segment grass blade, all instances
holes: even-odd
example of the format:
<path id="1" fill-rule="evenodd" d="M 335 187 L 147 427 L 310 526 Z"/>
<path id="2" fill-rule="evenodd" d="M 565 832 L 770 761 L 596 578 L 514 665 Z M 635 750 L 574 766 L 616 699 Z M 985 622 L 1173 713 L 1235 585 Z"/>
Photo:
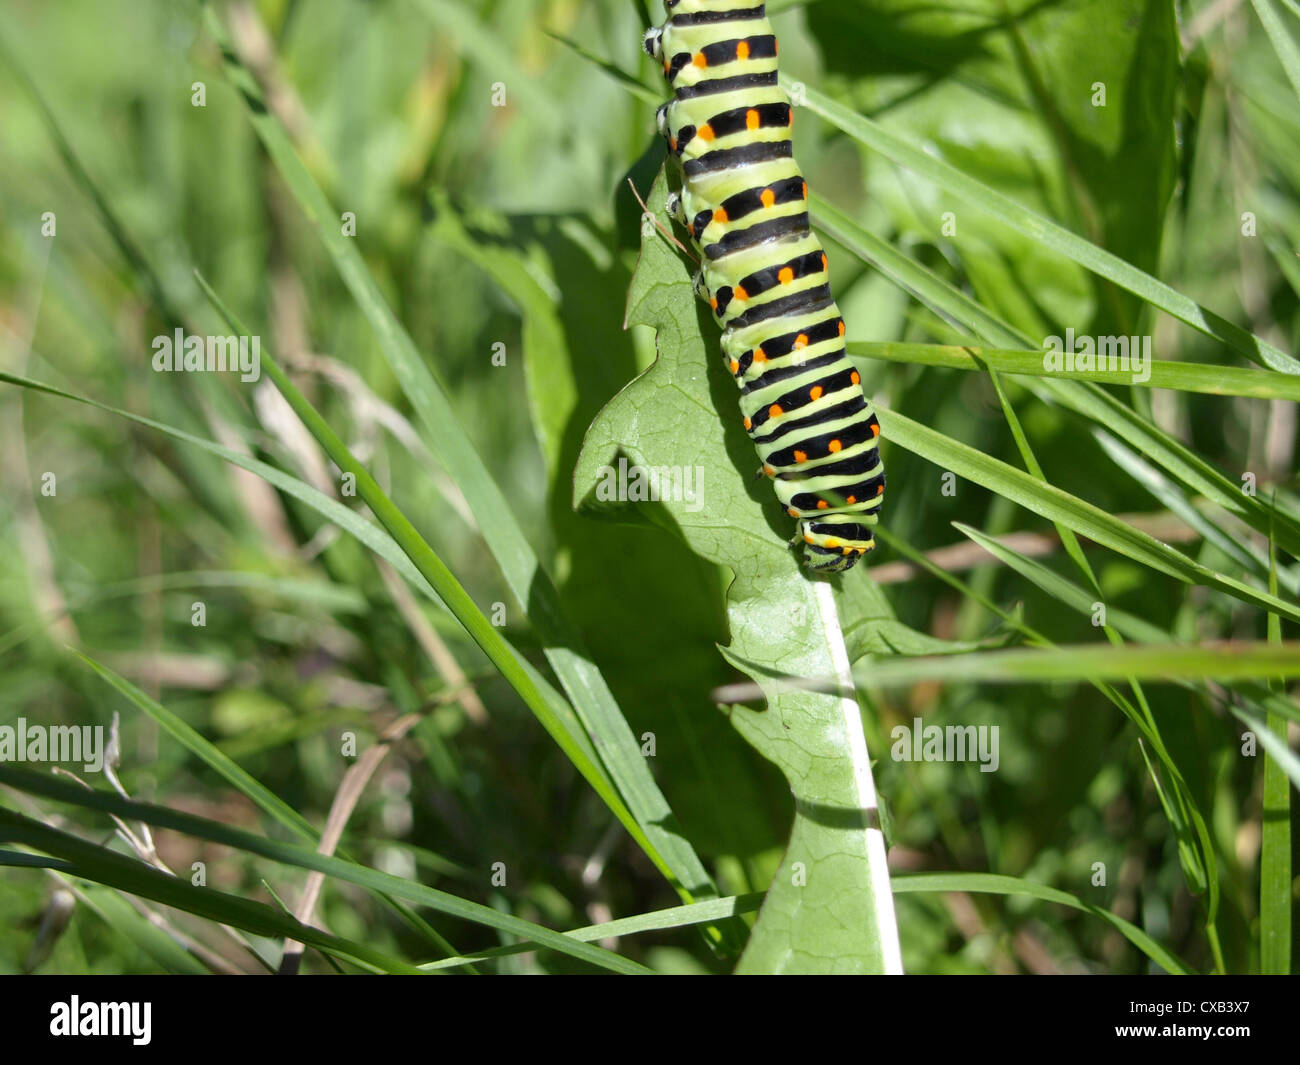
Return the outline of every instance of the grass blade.
<path id="1" fill-rule="evenodd" d="M 878 412 L 886 438 L 945 469 L 952 471 L 1052 521 L 1060 521 L 1075 532 L 1140 563 L 1185 582 L 1213 588 L 1238 599 L 1266 609 L 1273 609 L 1291 620 L 1300 621 L 1300 609 L 1284 600 L 1205 567 L 1091 504 L 901 415 L 883 408 Z"/>
<path id="2" fill-rule="evenodd" d="M 392 973 L 419 973 L 417 968 L 362 945 L 304 925 L 279 909 L 210 888 L 192 886 L 188 881 L 164 873 L 132 858 L 90 843 L 9 810 L 0 808 L 0 839 L 21 844 L 66 861 L 65 875 L 78 877 L 258 935 L 294 938 L 309 943 L 326 953 L 361 964 L 376 971 Z"/>
<path id="3" fill-rule="evenodd" d="M 1292 923 L 1293 898 L 1291 860 L 1291 791 L 1284 767 L 1274 758 L 1266 758 L 1264 765 L 1260 875 L 1260 971 L 1264 974 L 1288 975 L 1291 969 Z M 1281 714 L 1270 710 L 1264 724 L 1279 745 L 1287 746 L 1288 723 Z M 1281 620 L 1274 612 L 1267 619 L 1268 639 L 1271 646 L 1281 646 Z M 1270 543 L 1271 587 L 1276 594 L 1277 586 L 1276 551 Z"/>
<path id="4" fill-rule="evenodd" d="M 921 873 L 899 875 L 894 878 L 894 889 L 896 893 L 957 891 L 1034 898 L 1070 907 L 1092 915 L 1112 926 L 1147 956 L 1171 974 L 1190 975 L 1192 971 L 1146 933 L 1121 917 L 1058 889 L 1019 878 L 992 874 L 968 873 Z"/>
<path id="5" fill-rule="evenodd" d="M 393 896 L 514 935 L 518 935 L 609 970 L 631 974 L 647 972 L 646 968 L 606 950 L 578 943 L 554 931 L 488 907 L 404 879 L 332 857 L 326 857 L 309 848 L 273 840 L 216 822 L 156 805 L 122 799 L 115 794 L 81 788 L 60 779 L 0 764 L 0 783 L 22 791 L 79 807 L 103 811 L 239 849 L 279 863 L 319 871 L 338 879 Z M 14 813 L 0 808 L 0 841 L 26 842 L 33 833 L 27 826 L 46 827 Z M 68 836 L 80 847 L 65 846 L 46 852 L 75 863 L 97 855 L 108 855 L 137 867 L 138 863 Z M 277 927 L 264 934 L 294 938 L 318 945 L 310 936 L 323 934 L 286 917 L 293 927 Z M 52 842 L 49 837 L 40 836 L 44 843 Z"/>
<path id="6" fill-rule="evenodd" d="M 653 857 L 655 850 L 630 811 L 626 808 L 609 779 L 576 734 L 575 725 L 548 702 L 516 654 L 417 530 L 283 371 L 268 348 L 261 349 L 261 364 L 286 400 L 340 470 L 354 476 L 359 495 L 464 628 L 588 782 L 642 848 Z M 200 276 L 199 284 L 230 327 L 239 335 L 248 335 L 245 325 L 234 317 Z"/>
<path id="7" fill-rule="evenodd" d="M 583 943 L 610 938 L 689 926 L 693 924 L 710 923 L 756 911 L 764 900 L 761 892 L 740 896 L 734 896 L 665 909 L 570 930 L 563 933 Z M 457 967 L 479 961 L 536 950 L 539 945 L 531 942 L 522 942 L 461 956 L 447 958 L 421 966 L 426 972 Z"/>
<path id="8" fill-rule="evenodd" d="M 397 379 L 419 417 L 432 450 L 461 489 L 481 529 L 492 530 L 486 541 L 518 602 L 530 605 L 530 619 L 541 639 L 545 655 L 642 831 L 647 854 L 687 901 L 717 896 L 716 888 L 691 845 L 678 830 L 669 805 L 654 780 L 632 732 L 605 681 L 564 612 L 557 591 L 517 518 L 460 424 L 453 407 L 388 304 L 352 238 L 341 235 L 338 214 L 297 155 L 286 131 L 265 106 L 258 83 L 233 52 L 224 28 L 212 5 L 204 4 L 205 26 L 222 49 L 226 72 L 248 105 L 250 122 L 306 218 L 316 230 L 339 273 L 372 328 Z M 427 12 L 452 19 L 455 13 L 449 5 L 439 2 L 427 5 Z"/>
<path id="9" fill-rule="evenodd" d="M 1064 379 L 1258 399 L 1282 399 L 1300 403 L 1300 378 L 1294 375 L 1236 367 L 1207 364 L 1151 360 L 1148 380 L 1136 380 L 1130 371 L 1099 369 L 1093 372 L 1076 370 L 1051 370 L 1044 368 L 1043 350 L 998 348 L 912 343 L 855 341 L 846 345 L 850 355 L 858 358 L 979 372 L 982 363 L 995 370 L 1015 375 Z"/>
<path id="10" fill-rule="evenodd" d="M 1254 8 L 1268 36 L 1288 78 L 1300 98 L 1300 49 L 1271 0 L 1252 0 Z"/>
<path id="11" fill-rule="evenodd" d="M 974 652 L 961 656 L 943 656 L 865 661 L 854 669 L 860 683 L 885 686 L 910 686 L 924 681 L 949 682 L 1041 683 L 1059 681 L 1087 681 L 1092 679 L 1173 681 L 1190 678 L 1212 678 L 1222 680 L 1253 679 L 1263 676 L 1300 677 L 1300 641 L 1280 643 L 1241 641 L 1221 641 L 1196 644 L 1137 644 L 1118 646 L 1108 644 L 1059 646 L 1048 650 L 1024 649 Z"/>
<path id="12" fill-rule="evenodd" d="M 314 845 L 319 839 L 319 835 L 309 822 L 181 719 L 117 673 L 75 649 L 73 653 L 112 687 L 155 721 L 179 743 L 206 764 L 265 813 L 291 832 Z"/>
<path id="13" fill-rule="evenodd" d="M 995 217 L 1009 227 L 1103 277 L 1232 349 L 1245 358 L 1282 373 L 1300 374 L 1299 361 L 1106 250 L 1022 206 L 1009 197 L 967 175 L 882 126 L 805 85 L 800 90 L 805 106 L 857 141 L 925 179 L 930 180 L 951 195 Z M 782 85 L 789 91 L 791 80 L 782 75 Z"/>

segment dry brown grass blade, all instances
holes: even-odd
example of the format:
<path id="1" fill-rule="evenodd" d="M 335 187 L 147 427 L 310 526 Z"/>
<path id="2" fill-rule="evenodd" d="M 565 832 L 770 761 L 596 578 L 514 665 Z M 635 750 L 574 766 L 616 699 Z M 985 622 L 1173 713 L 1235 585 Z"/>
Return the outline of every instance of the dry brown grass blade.
<path id="1" fill-rule="evenodd" d="M 369 781 L 387 754 L 392 744 L 407 734 L 422 718 L 420 714 L 411 713 L 398 718 L 385 728 L 373 746 L 367 749 L 345 773 L 333 800 L 317 851 L 322 855 L 332 856 L 355 807 Z M 325 873 L 311 872 L 307 878 L 302 895 L 293 913 L 301 924 L 310 924 L 324 879 Z M 286 940 L 279 975 L 295 975 L 300 967 L 304 948 L 302 942 Z"/>

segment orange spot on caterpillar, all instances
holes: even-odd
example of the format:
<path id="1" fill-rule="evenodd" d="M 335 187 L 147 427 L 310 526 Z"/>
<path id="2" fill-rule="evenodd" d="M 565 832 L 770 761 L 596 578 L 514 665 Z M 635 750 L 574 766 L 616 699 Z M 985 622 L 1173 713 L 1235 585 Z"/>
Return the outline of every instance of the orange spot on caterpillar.
<path id="1" fill-rule="evenodd" d="M 708 59 L 702 51 L 694 55 L 693 59 L 693 63 L 696 67 L 705 68 L 708 66 Z"/>
<path id="2" fill-rule="evenodd" d="M 744 428 L 748 431 L 752 429 L 752 422 L 749 417 L 745 417 L 743 421 Z"/>
<path id="3" fill-rule="evenodd" d="M 814 537 L 809 533 L 805 533 L 803 538 L 806 543 L 811 545 L 815 543 Z"/>
<path id="4" fill-rule="evenodd" d="M 735 360 L 731 360 L 729 364 L 730 371 L 734 374 L 738 372 L 740 367 L 739 362 Z"/>
<path id="5" fill-rule="evenodd" d="M 780 417 L 784 412 L 782 408 L 777 404 L 774 404 L 770 406 L 768 413 L 770 418 L 774 419 Z"/>
<path id="6" fill-rule="evenodd" d="M 756 109 L 749 109 L 746 114 L 746 127 L 750 130 L 755 130 L 759 128 L 761 124 L 761 117 L 759 113 Z"/>
<path id="7" fill-rule="evenodd" d="M 828 446 L 828 451 L 833 454 L 841 451 L 843 447 L 842 442 L 838 439 L 832 439 Z"/>
<path id="8" fill-rule="evenodd" d="M 877 496 L 882 495 L 884 491 L 884 485 L 882 484 L 878 486 Z"/>
<path id="9" fill-rule="evenodd" d="M 802 184 L 802 198 L 806 200 L 808 197 L 808 188 L 807 183 L 805 180 Z"/>
<path id="10" fill-rule="evenodd" d="M 830 506 L 826 500 L 819 500 L 817 504 L 818 509 L 826 509 Z"/>
<path id="11" fill-rule="evenodd" d="M 743 61 L 749 59 L 750 47 L 747 41 L 742 41 L 737 43 L 736 56 L 736 60 Z"/>
<path id="12" fill-rule="evenodd" d="M 853 371 L 850 378 L 853 385 L 860 385 L 860 375 L 857 371 Z"/>
<path id="13" fill-rule="evenodd" d="M 874 437 L 879 437 L 880 433 L 880 428 L 878 424 L 873 424 L 871 427 L 872 432 Z"/>
<path id="14" fill-rule="evenodd" d="M 800 350 L 808 346 L 809 343 L 809 339 L 806 334 L 799 334 L 799 335 L 794 342 L 793 349 Z"/>
<path id="15" fill-rule="evenodd" d="M 713 219 L 716 223 L 725 224 L 729 220 L 726 210 L 722 208 L 719 208 L 714 212 Z"/>
<path id="16" fill-rule="evenodd" d="M 842 338 L 845 334 L 846 330 L 845 324 L 841 318 L 838 324 L 838 333 Z"/>
<path id="17" fill-rule="evenodd" d="M 775 468 L 769 465 L 764 465 L 763 469 L 765 474 L 772 479 L 776 476 L 776 472 Z"/>
<path id="18" fill-rule="evenodd" d="M 669 143 L 670 149 L 674 152 L 676 152 L 678 148 L 678 140 L 675 136 L 669 139 Z"/>
<path id="19" fill-rule="evenodd" d="M 765 208 L 769 208 L 774 205 L 776 197 L 775 192 L 769 188 L 763 190 L 760 197 L 762 203 Z"/>
<path id="20" fill-rule="evenodd" d="M 853 505 L 857 503 L 856 497 L 851 495 L 846 500 L 847 505 Z"/>
<path id="21" fill-rule="evenodd" d="M 716 297 L 711 297 L 709 302 L 712 309 L 716 312 L 718 308 L 718 302 Z"/>
<path id="22" fill-rule="evenodd" d="M 739 301 L 743 301 L 748 300 L 749 296 L 746 289 L 740 286 L 737 286 L 734 291 L 734 297 Z"/>
<path id="23" fill-rule="evenodd" d="M 715 134 L 710 124 L 706 124 L 697 131 L 697 136 L 706 142 L 714 140 Z"/>
<path id="24" fill-rule="evenodd" d="M 809 395 L 812 401 L 817 401 L 823 396 L 824 391 L 822 386 L 814 386 L 810 391 Z"/>
<path id="25" fill-rule="evenodd" d="M 821 254 L 822 271 L 824 272 L 828 271 L 828 259 L 825 253 Z"/>
<path id="26" fill-rule="evenodd" d="M 753 351 L 753 362 L 757 364 L 765 363 L 767 360 L 767 355 L 761 346 Z"/>
<path id="27" fill-rule="evenodd" d="M 801 464 L 807 461 L 807 456 L 805 452 L 797 450 L 794 453 L 795 462 Z"/>
<path id="28" fill-rule="evenodd" d="M 799 518 L 799 511 L 795 508 L 791 507 L 786 509 L 790 517 Z"/>
<path id="29" fill-rule="evenodd" d="M 794 279 L 794 270 L 788 266 L 781 269 L 778 275 L 778 279 L 781 284 L 790 284 Z"/>

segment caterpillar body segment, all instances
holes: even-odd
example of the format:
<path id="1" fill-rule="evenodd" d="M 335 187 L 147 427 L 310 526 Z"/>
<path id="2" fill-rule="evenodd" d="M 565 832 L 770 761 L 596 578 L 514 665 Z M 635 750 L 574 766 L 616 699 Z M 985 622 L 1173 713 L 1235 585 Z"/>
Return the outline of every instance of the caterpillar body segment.
<path id="1" fill-rule="evenodd" d="M 879 423 L 845 351 L 845 325 L 830 290 L 828 259 L 809 223 L 807 186 L 792 153 L 793 107 L 777 81 L 778 44 L 763 4 L 740 0 L 666 0 L 667 22 L 646 32 L 643 47 L 659 64 L 674 97 L 657 111 L 659 129 L 682 170 L 682 192 L 670 198 L 669 213 L 688 229 L 702 261 L 695 289 L 708 302 L 722 331 L 722 358 L 739 386 L 742 419 L 782 505 L 798 523 L 794 543 L 803 543 L 804 563 L 813 570 L 846 571 L 871 549 L 886 481 L 879 453 Z"/>

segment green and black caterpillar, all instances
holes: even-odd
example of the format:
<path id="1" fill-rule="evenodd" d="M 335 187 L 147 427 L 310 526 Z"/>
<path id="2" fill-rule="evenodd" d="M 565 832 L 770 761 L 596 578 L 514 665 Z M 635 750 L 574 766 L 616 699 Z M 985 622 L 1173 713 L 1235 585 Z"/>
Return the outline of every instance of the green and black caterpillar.
<path id="1" fill-rule="evenodd" d="M 658 110 L 659 127 L 682 168 L 682 194 L 670 196 L 668 210 L 689 231 L 702 257 L 696 285 L 721 327 L 724 360 L 740 388 L 743 421 L 782 504 L 799 523 L 794 543 L 804 542 L 804 563 L 813 570 L 845 571 L 872 547 L 886 480 L 879 454 L 879 423 L 845 352 L 845 325 L 830 290 L 827 257 L 810 227 L 807 185 L 792 156 L 793 108 L 777 81 L 777 41 L 763 5 L 736 0 L 665 0 L 668 21 L 644 35 L 644 50 L 659 62 L 675 98 Z"/>

